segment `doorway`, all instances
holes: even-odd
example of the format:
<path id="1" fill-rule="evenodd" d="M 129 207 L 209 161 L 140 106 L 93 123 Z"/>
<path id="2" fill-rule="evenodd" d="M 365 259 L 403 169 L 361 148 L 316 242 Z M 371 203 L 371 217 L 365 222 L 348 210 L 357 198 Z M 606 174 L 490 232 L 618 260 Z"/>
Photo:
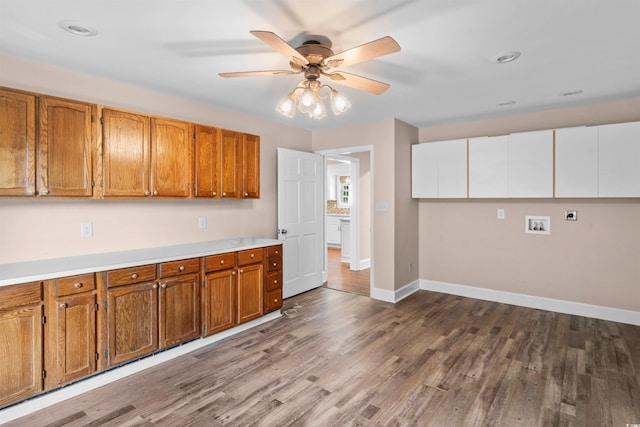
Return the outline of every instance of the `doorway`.
<path id="1" fill-rule="evenodd" d="M 372 284 L 371 266 L 372 242 L 371 236 L 373 180 L 373 147 L 366 146 L 346 149 L 326 150 L 318 153 L 325 155 L 325 287 L 332 289 L 370 296 Z"/>

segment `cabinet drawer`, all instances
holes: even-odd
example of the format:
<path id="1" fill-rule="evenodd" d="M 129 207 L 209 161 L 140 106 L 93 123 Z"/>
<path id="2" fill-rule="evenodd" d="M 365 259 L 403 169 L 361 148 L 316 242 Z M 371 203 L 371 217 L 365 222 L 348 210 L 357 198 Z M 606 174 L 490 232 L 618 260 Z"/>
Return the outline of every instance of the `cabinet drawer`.
<path id="1" fill-rule="evenodd" d="M 269 291 L 281 288 L 282 286 L 282 272 L 280 271 L 279 271 L 267 274 L 266 283 L 266 289 Z"/>
<path id="2" fill-rule="evenodd" d="M 56 288 L 58 296 L 65 296 L 83 292 L 91 291 L 96 288 L 94 274 L 83 274 L 85 275 L 80 275 L 61 278 L 56 280 Z"/>
<path id="3" fill-rule="evenodd" d="M 195 258 L 193 259 L 183 260 L 161 263 L 159 273 L 160 278 L 171 277 L 186 274 L 195 273 L 199 273 L 199 259 Z"/>
<path id="4" fill-rule="evenodd" d="M 140 266 L 116 270 L 111 271 L 107 273 L 107 286 L 109 287 L 133 284 L 148 281 L 156 280 L 156 265 L 147 265 L 145 266 Z"/>
<path id="5" fill-rule="evenodd" d="M 258 262 L 262 262 L 264 257 L 264 252 L 263 248 L 258 248 L 254 249 L 240 251 L 238 253 L 238 265 L 243 265 L 252 264 Z"/>
<path id="6" fill-rule="evenodd" d="M 265 303 L 265 312 L 269 312 L 278 309 L 282 307 L 282 289 L 278 289 L 271 291 L 267 292 Z"/>
<path id="7" fill-rule="evenodd" d="M 270 246 L 266 248 L 267 253 L 267 257 L 276 256 L 282 256 L 282 245 L 278 245 L 274 246 Z"/>
<path id="8" fill-rule="evenodd" d="M 277 271 L 281 269 L 282 267 L 282 258 L 279 256 L 269 256 L 267 260 L 267 270 L 268 272 L 273 271 Z"/>
<path id="9" fill-rule="evenodd" d="M 226 269 L 235 267 L 236 263 L 236 253 L 226 253 L 224 254 L 213 255 L 205 257 L 205 268 L 207 273 L 209 272 L 218 271 Z"/>
<path id="10" fill-rule="evenodd" d="M 29 283 L 19 284 L 0 287 L 0 309 L 40 303 L 42 296 L 42 282 L 31 282 Z"/>

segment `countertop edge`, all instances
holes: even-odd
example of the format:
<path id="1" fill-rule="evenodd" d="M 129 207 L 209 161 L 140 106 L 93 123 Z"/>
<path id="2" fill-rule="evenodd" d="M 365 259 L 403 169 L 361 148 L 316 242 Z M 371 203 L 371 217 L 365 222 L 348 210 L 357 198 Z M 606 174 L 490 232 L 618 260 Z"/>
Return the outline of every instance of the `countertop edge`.
<path id="1" fill-rule="evenodd" d="M 0 264 L 0 287 L 23 283 L 52 279 L 83 274 L 100 272 L 115 269 L 193 258 L 270 246 L 281 244 L 282 242 L 276 239 L 262 238 L 242 238 L 238 239 L 227 239 L 186 244 L 93 254 L 4 264 Z"/>

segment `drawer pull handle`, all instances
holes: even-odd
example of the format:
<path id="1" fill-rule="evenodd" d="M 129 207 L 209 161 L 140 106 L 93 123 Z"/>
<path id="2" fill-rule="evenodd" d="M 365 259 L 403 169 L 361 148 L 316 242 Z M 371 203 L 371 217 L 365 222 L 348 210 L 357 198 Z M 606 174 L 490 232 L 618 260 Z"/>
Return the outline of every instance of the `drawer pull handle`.
<path id="1" fill-rule="evenodd" d="M 220 259 L 220 263 L 222 266 L 225 262 L 225 261 L 223 258 L 221 261 Z"/>
<path id="2" fill-rule="evenodd" d="M 66 303 L 61 303 L 59 306 L 59 307 L 64 309 L 65 307 L 66 309 L 67 305 Z"/>
<path id="3" fill-rule="evenodd" d="M 134 273 L 131 275 L 131 279 L 135 279 L 134 280 L 138 278 L 138 274 Z"/>
<path id="4" fill-rule="evenodd" d="M 152 288 L 155 289 L 159 288 L 158 287 L 158 284 L 156 284 L 158 283 L 154 284 Z"/>
<path id="5" fill-rule="evenodd" d="M 75 283 L 74 286 L 76 289 L 79 289 L 83 287 L 83 284 L 81 283 Z"/>
<path id="6" fill-rule="evenodd" d="M 178 269 L 180 272 L 184 271 L 185 267 L 181 265 L 181 267 L 180 265 Z"/>

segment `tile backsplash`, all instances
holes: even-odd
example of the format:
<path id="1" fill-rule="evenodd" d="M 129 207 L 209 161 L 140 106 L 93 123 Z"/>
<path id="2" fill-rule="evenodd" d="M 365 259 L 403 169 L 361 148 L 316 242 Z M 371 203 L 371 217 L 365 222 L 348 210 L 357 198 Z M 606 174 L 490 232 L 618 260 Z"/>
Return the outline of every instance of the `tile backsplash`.
<path id="1" fill-rule="evenodd" d="M 337 205 L 337 201 L 335 200 L 327 200 L 327 214 L 332 214 L 349 215 L 350 213 L 350 209 L 348 208 L 338 208 Z"/>

